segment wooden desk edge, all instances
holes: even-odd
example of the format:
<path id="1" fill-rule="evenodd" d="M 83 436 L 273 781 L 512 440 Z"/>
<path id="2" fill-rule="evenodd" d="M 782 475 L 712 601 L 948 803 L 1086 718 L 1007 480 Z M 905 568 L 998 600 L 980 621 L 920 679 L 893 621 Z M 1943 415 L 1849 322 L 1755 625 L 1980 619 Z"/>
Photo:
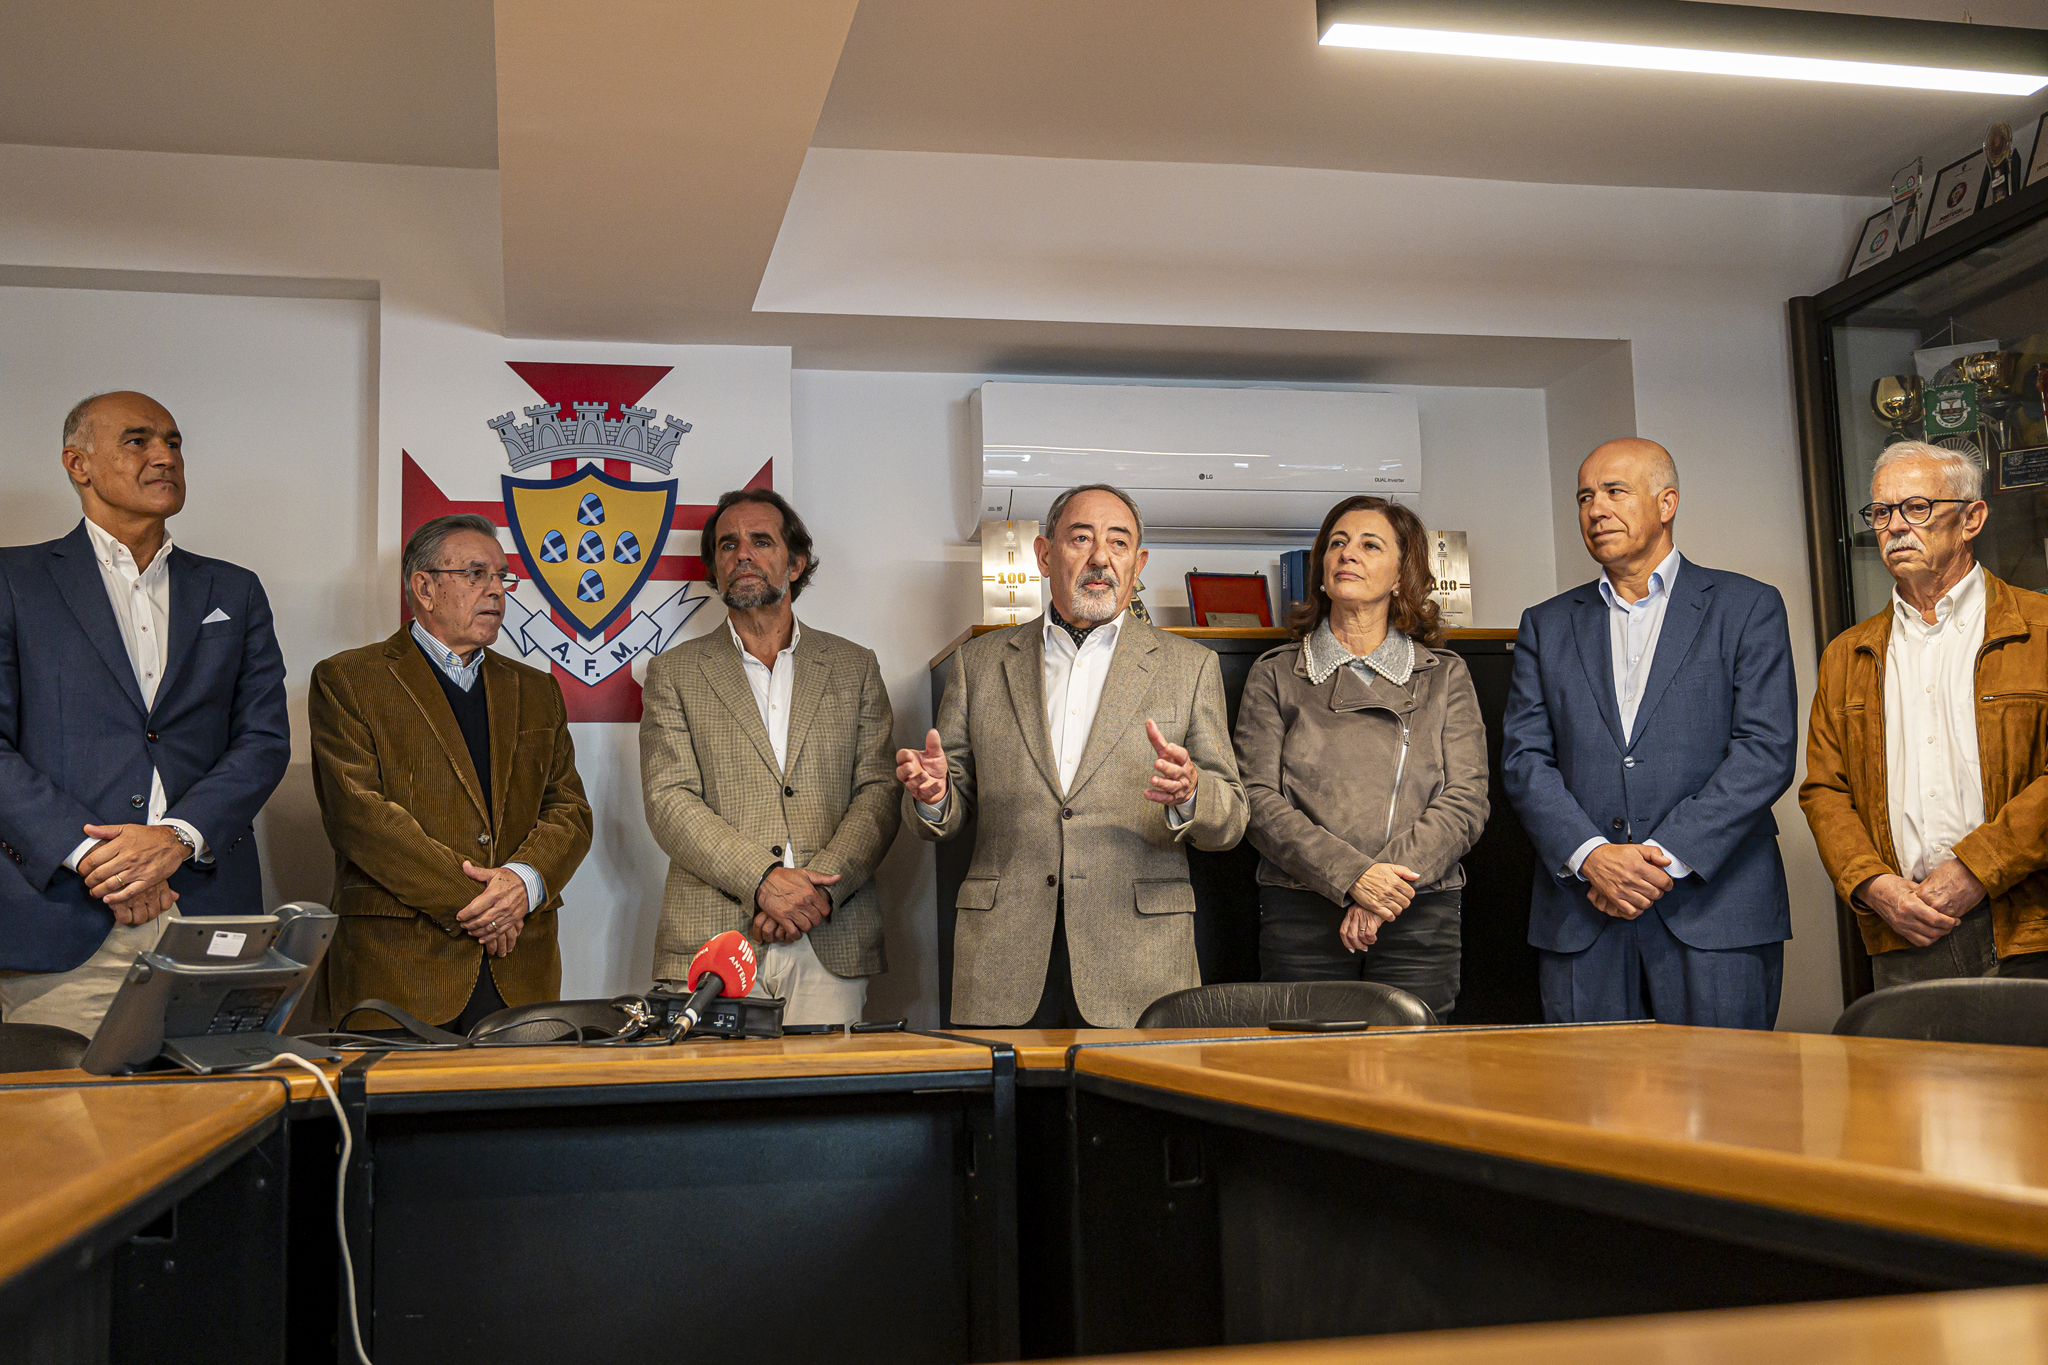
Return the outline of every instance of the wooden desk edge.
<path id="1" fill-rule="evenodd" d="M 1194 1073 L 1160 1060 L 1158 1049 L 1089 1048 L 1076 1059 L 1077 1071 L 1211 1102 L 1302 1119 L 1745 1204 L 2048 1259 L 2048 1192 L 2023 1187 L 2001 1191 L 1901 1169 L 1720 1143 L 1624 1133 L 1534 1116 L 1351 1092 L 1333 1092 L 1308 1085 L 1236 1073 Z"/>

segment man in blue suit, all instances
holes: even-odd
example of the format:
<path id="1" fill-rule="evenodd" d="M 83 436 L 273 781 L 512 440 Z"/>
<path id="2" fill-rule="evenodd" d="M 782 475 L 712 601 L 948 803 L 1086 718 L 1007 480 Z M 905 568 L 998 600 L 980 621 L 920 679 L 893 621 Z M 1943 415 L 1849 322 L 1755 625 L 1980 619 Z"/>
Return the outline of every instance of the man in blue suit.
<path id="1" fill-rule="evenodd" d="M 263 894 L 251 823 L 285 772 L 290 750 L 282 662 L 265 594 L 254 573 L 173 547 L 165 524 L 186 499 L 180 434 L 170 412 L 140 393 L 109 393 L 82 401 L 65 420 L 62 464 L 83 504 L 84 520 L 68 536 L 44 544 L 0 549 L 0 854 L 0 1007 L 8 1021 L 45 1023 L 93 1034 L 134 956 L 157 945 L 171 906 L 194 915 L 260 914 Z"/>
<path id="2" fill-rule="evenodd" d="M 1765 583 L 1684 560 L 1674 547 L 1672 525 L 1679 503 L 1678 474 L 1667 450 L 1634 437 L 1600 445 L 1581 466 L 1577 496 L 1582 536 L 1604 575 L 1525 612 L 1518 634 L 1503 745 L 1504 784 L 1538 854 L 1528 939 L 1539 950 L 1541 992 L 1547 1021 L 1576 1022 L 1654 1018 L 1665 1023 L 1772 1028 L 1782 984 L 1783 941 L 1790 937 L 1789 900 L 1771 807 L 1793 778 L 1797 737 L 1796 692 L 1781 594 Z"/>

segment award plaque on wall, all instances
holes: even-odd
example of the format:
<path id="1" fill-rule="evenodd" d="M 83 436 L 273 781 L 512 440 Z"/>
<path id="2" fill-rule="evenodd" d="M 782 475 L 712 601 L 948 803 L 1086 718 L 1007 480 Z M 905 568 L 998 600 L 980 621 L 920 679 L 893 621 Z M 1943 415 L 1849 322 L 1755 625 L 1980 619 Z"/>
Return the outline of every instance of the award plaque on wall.
<path id="1" fill-rule="evenodd" d="M 1216 628 L 1272 627 L 1269 580 L 1264 573 L 1244 574 L 1205 573 L 1192 571 L 1185 574 L 1192 624 L 1197 627 Z"/>
<path id="2" fill-rule="evenodd" d="M 987 520 L 982 522 L 984 605 L 983 625 L 1013 625 L 1032 619 L 1042 610 L 1042 583 L 1033 546 L 1040 529 L 1036 520 L 1013 521 Z"/>
<path id="3" fill-rule="evenodd" d="M 1872 215 L 1863 226 L 1849 264 L 1845 278 L 1879 263 L 1893 255 L 1898 246 L 1898 235 L 1893 226 L 1895 209 L 1888 207 Z"/>
<path id="4" fill-rule="evenodd" d="M 1937 175 L 1930 197 L 1929 216 L 1921 236 L 1929 237 L 1969 217 L 1975 212 L 1985 176 L 1987 163 L 1984 151 L 1979 149 L 1950 164 Z"/>
<path id="5" fill-rule="evenodd" d="M 2048 486 L 2048 446 L 2003 451 L 1998 454 L 1995 465 L 1995 491 L 2002 493 L 2028 488 Z"/>

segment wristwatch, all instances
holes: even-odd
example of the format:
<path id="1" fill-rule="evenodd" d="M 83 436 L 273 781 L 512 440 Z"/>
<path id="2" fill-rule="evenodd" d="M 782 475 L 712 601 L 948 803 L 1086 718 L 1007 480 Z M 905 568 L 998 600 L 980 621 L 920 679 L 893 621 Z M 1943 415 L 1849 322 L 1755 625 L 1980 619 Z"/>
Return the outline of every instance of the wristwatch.
<path id="1" fill-rule="evenodd" d="M 198 851 L 196 845 L 191 836 L 182 829 L 175 825 L 167 824 L 163 827 L 173 833 L 174 837 L 186 847 L 188 851 L 186 856 L 188 860 L 196 857 Z"/>

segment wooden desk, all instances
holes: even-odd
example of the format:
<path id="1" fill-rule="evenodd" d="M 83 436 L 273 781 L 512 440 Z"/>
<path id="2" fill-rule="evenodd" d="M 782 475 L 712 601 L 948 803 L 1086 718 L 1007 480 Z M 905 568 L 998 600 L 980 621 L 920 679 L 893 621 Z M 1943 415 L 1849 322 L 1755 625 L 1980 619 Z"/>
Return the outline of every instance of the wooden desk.
<path id="1" fill-rule="evenodd" d="M 284 1345 L 285 1087 L 273 1079 L 65 1088 L 16 1084 L 0 1090 L 0 1360 L 278 1360 Z"/>
<path id="2" fill-rule="evenodd" d="M 1231 1029 L 1201 1028 L 1154 1029 L 947 1029 L 946 1036 L 977 1039 L 1010 1046 L 1014 1050 L 1020 1083 L 1064 1085 L 1068 1054 L 1072 1048 L 1134 1043 L 1156 1043 L 1164 1041 L 1210 1041 L 1222 1039 L 1246 1039 L 1274 1036 L 1271 1031 L 1260 1026 Z"/>
<path id="3" fill-rule="evenodd" d="M 2048 1281 L 2048 1053 L 2032 1050 L 1641 1025 L 1548 1029 L 1455 1030 L 1083 1049 L 1075 1061 L 1078 1348 L 1091 1351 L 1329 1336 Z M 1104 1271 L 1142 1261 L 1155 1270 L 1141 1294 Z"/>
<path id="4" fill-rule="evenodd" d="M 1121 1357 L 1132 1365 L 1642 1365 L 1646 1362 L 1682 1362 L 1686 1365 L 2030 1365 L 2048 1358 L 2048 1290 L 2009 1289 L 1963 1293 L 1906 1296 L 1865 1302 L 1653 1316 L 1619 1320 L 1362 1339 L 1358 1338 Z"/>
<path id="5" fill-rule="evenodd" d="M 871 1359 L 883 1341 L 897 1360 L 939 1362 L 1003 1358 L 1016 1352 L 1013 1072 L 1007 1049 L 908 1033 L 705 1042 L 653 1048 L 547 1047 L 385 1055 L 344 1068 L 340 1089 L 368 1178 L 352 1182 L 349 1218 L 368 1348 L 379 1363 L 658 1358 L 677 1353 L 766 1362 Z M 781 1312 L 766 1284 L 791 1275 L 801 1282 L 800 1308 Z M 321 1253 L 317 1234 L 294 1241 L 294 1266 Z M 319 1225 L 314 1208 L 295 1198 L 293 1229 Z"/>

